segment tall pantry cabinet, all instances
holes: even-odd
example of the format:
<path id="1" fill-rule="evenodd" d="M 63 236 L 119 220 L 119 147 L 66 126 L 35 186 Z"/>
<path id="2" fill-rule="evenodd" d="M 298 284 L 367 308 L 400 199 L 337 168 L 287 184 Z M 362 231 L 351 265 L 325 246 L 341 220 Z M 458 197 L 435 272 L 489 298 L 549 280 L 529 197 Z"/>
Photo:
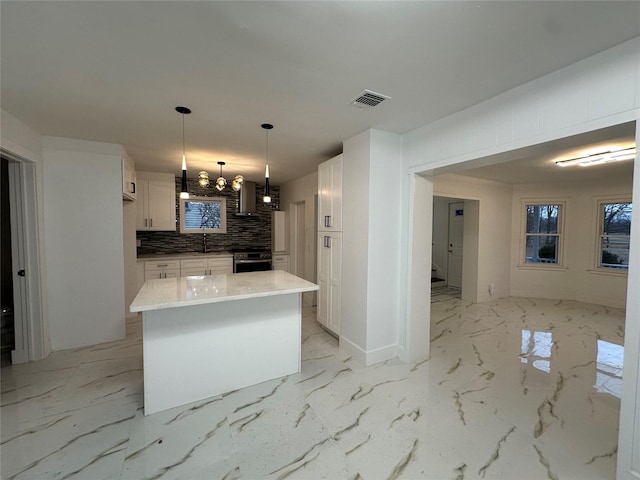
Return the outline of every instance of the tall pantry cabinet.
<path id="1" fill-rule="evenodd" d="M 319 323 L 336 335 L 340 335 L 341 319 L 342 254 L 342 169 L 343 155 L 341 154 L 319 165 L 318 170 L 318 241 L 317 276 L 319 287 L 318 297 L 317 318 Z"/>

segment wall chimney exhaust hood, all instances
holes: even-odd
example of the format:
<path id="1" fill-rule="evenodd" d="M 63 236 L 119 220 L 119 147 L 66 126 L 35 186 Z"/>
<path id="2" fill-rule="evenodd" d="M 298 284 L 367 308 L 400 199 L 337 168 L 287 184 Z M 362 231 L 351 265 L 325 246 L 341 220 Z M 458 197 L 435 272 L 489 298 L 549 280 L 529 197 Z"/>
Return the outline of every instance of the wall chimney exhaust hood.
<path id="1" fill-rule="evenodd" d="M 256 186 L 255 182 L 247 181 L 245 179 L 238 194 L 238 198 L 236 214 L 238 216 L 249 216 L 256 215 Z"/>

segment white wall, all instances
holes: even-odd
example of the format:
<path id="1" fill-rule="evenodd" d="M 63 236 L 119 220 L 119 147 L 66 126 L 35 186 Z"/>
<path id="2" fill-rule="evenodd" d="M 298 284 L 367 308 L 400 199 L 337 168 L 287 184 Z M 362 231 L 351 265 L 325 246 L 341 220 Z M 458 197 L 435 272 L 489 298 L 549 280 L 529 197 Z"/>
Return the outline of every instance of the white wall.
<path id="1" fill-rule="evenodd" d="M 631 178 L 623 182 L 569 185 L 514 185 L 512 213 L 511 254 L 511 295 L 516 296 L 569 299 L 623 308 L 626 302 L 627 279 L 626 272 L 615 271 L 608 275 L 595 270 L 598 220 L 597 199 L 620 196 L 631 198 L 632 183 Z M 562 268 L 548 265 L 523 265 L 523 237 L 525 213 L 523 205 L 528 201 L 545 200 L 565 201 L 562 243 Z"/>
<path id="2" fill-rule="evenodd" d="M 401 139 L 399 135 L 378 130 L 368 130 L 346 141 L 343 146 L 343 255 L 341 347 L 353 354 L 358 361 L 367 365 L 396 357 L 398 352 L 397 339 L 398 334 L 399 242 L 400 203 L 396 191 L 401 182 Z"/>
<path id="3" fill-rule="evenodd" d="M 121 164 L 122 146 L 49 137 L 43 137 L 44 223 L 50 335 L 53 349 L 56 350 L 117 340 L 125 337 L 123 238 L 123 218 Z"/>
<path id="4" fill-rule="evenodd" d="M 366 337 L 367 365 L 396 357 L 397 353 L 399 266 L 400 257 L 399 244 L 400 198 L 396 195 L 387 195 L 388 191 L 401 183 L 401 137 L 396 134 L 371 129 L 370 134 L 369 187 L 368 257 L 367 266 L 367 317 Z M 344 189 L 348 190 L 354 182 L 345 176 Z M 343 306 L 348 300 L 343 297 Z M 343 258 L 348 254 L 343 250 Z"/>
<path id="5" fill-rule="evenodd" d="M 371 130 L 359 134 L 345 141 L 343 145 L 343 216 L 342 319 L 340 338 L 341 348 L 349 348 L 351 353 L 362 363 L 366 363 L 367 295 L 367 275 L 369 240 L 369 221 L 372 215 L 369 204 L 370 190 L 369 175 Z"/>

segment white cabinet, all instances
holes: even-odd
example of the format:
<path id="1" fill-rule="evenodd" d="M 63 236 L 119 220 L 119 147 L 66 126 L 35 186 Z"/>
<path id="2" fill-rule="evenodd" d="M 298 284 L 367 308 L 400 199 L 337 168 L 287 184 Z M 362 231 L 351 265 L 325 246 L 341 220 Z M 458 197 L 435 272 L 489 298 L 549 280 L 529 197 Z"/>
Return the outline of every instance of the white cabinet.
<path id="1" fill-rule="evenodd" d="M 123 199 L 135 201 L 137 198 L 137 184 L 135 166 L 134 162 L 128 155 L 124 154 L 122 158 L 122 185 Z"/>
<path id="2" fill-rule="evenodd" d="M 145 282 L 151 279 L 168 278 L 176 278 L 180 276 L 180 260 L 162 260 L 160 261 L 149 261 L 145 262 Z"/>
<path id="3" fill-rule="evenodd" d="M 283 253 L 288 251 L 287 244 L 288 231 L 287 226 L 287 219 L 285 211 L 272 211 L 272 252 L 275 253 Z"/>
<path id="4" fill-rule="evenodd" d="M 233 274 L 233 255 L 205 255 L 192 258 L 183 259 L 169 254 L 166 259 L 156 260 L 148 260 L 144 262 L 144 280 L 163 278 L 172 278 L 190 276 L 198 276 L 222 274 Z"/>
<path id="5" fill-rule="evenodd" d="M 272 270 L 281 270 L 289 272 L 289 255 L 272 255 Z"/>
<path id="6" fill-rule="evenodd" d="M 318 170 L 318 230 L 327 231 L 342 231 L 342 167 L 343 155 L 341 154 L 319 165 Z"/>
<path id="7" fill-rule="evenodd" d="M 317 280 L 319 285 L 317 315 L 318 322 L 330 331 L 339 336 L 341 327 L 341 296 L 342 274 L 342 171 L 343 155 L 341 154 L 319 165 L 318 170 L 318 241 Z"/>
<path id="8" fill-rule="evenodd" d="M 136 203 L 136 229 L 147 231 L 176 231 L 176 194 L 175 179 L 172 174 L 165 174 L 146 172 L 137 172 L 137 186 L 138 200 Z"/>
<path id="9" fill-rule="evenodd" d="M 207 260 L 204 258 L 195 259 L 183 260 L 180 261 L 180 276 L 184 277 L 187 276 L 201 276 L 208 275 Z"/>
<path id="10" fill-rule="evenodd" d="M 233 274 L 233 256 L 225 256 L 221 257 L 208 258 L 207 262 L 207 266 L 209 271 L 209 275 L 222 274 Z"/>
<path id="11" fill-rule="evenodd" d="M 233 258 L 231 255 L 227 256 L 223 256 L 207 257 L 195 259 L 181 260 L 180 264 L 181 270 L 180 277 L 197 275 L 195 276 L 224 274 L 229 274 L 233 273 Z"/>
<path id="12" fill-rule="evenodd" d="M 341 295 L 342 273 L 342 232 L 325 232 L 318 233 L 318 265 L 317 278 L 319 286 L 317 308 L 317 318 L 319 323 L 336 335 L 340 335 L 341 321 Z"/>

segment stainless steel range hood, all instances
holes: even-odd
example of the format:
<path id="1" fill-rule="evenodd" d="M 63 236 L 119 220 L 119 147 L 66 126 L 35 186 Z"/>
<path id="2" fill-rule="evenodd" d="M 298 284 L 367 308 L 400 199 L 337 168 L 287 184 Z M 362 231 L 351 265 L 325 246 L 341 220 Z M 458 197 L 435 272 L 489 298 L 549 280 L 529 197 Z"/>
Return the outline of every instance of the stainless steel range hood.
<path id="1" fill-rule="evenodd" d="M 236 215 L 239 216 L 247 216 L 256 215 L 256 186 L 255 182 L 247 181 L 245 180 L 240 191 L 238 193 L 238 199 Z"/>

